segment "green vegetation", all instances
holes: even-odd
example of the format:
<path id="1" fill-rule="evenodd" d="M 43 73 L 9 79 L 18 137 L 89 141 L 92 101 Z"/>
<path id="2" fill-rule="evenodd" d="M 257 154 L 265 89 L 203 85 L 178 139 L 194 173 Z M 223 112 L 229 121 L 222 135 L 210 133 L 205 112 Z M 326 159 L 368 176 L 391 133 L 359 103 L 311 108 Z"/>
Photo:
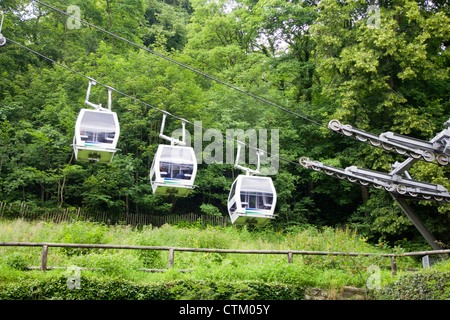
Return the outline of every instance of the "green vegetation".
<path id="1" fill-rule="evenodd" d="M 377 292 L 378 299 L 409 300 L 450 300 L 450 273 L 448 270 L 449 263 L 447 263 L 447 271 L 439 272 L 435 270 L 402 277 L 397 282 L 388 285 L 378 292 Z"/>
<path id="2" fill-rule="evenodd" d="M 294 256 L 293 263 L 289 263 L 284 255 L 257 255 L 190 252 L 175 252 L 175 268 L 162 273 L 149 273 L 138 269 L 168 269 L 168 251 L 151 251 L 108 249 L 75 250 L 69 251 L 64 248 L 49 248 L 48 266 L 55 267 L 73 266 L 99 269 L 79 271 L 85 292 L 75 293 L 67 289 L 68 271 L 58 269 L 45 272 L 34 270 L 24 270 L 26 266 L 36 266 L 40 264 L 41 248 L 25 247 L 0 247 L 0 294 L 2 298 L 51 299 L 104 299 L 114 291 L 110 299 L 255 299 L 303 299 L 305 289 L 309 287 L 337 289 L 343 286 L 365 287 L 369 276 L 367 268 L 374 265 L 380 267 L 380 279 L 385 300 L 394 290 L 395 283 L 398 279 L 401 286 L 405 286 L 402 276 L 410 274 L 405 268 L 421 268 L 420 261 L 407 257 L 397 258 L 398 274 L 392 278 L 389 259 L 378 256 L 367 257 L 313 256 Z M 125 226 L 106 226 L 88 222 L 78 222 L 57 224 L 40 222 L 29 222 L 19 220 L 3 220 L 0 225 L 0 242 L 20 241 L 37 242 L 68 242 L 91 243 L 94 238 L 98 243 L 115 244 L 167 246 L 202 248 L 229 248 L 238 249 L 336 251 L 348 252 L 401 253 L 403 248 L 386 248 L 382 245 L 371 245 L 354 231 L 328 228 L 321 230 L 310 228 L 293 230 L 289 232 L 278 232 L 269 228 L 258 230 L 230 227 L 181 227 L 165 225 L 160 228 L 145 227 L 138 229 Z M 439 270 L 443 275 L 425 279 L 442 284 L 440 291 L 433 292 L 441 297 L 445 292 L 445 279 L 450 265 L 443 263 Z M 368 290 L 372 297 L 378 290 Z M 95 296 L 95 289 L 104 292 Z M 193 271 L 181 273 L 180 269 Z M 414 275 L 420 278 L 422 273 Z M 127 288 L 121 291 L 116 288 Z"/>
<path id="3" fill-rule="evenodd" d="M 9 284 L 0 288 L 0 299 L 35 300 L 51 299 L 56 300 L 108 300 L 178 300 L 182 299 L 195 300 L 301 300 L 304 296 L 304 290 L 297 286 L 278 284 L 267 284 L 255 281 L 230 282 L 207 282 L 199 280 L 175 280 L 162 283 L 136 283 L 115 279 L 98 279 L 81 276 L 80 283 L 81 289 L 70 289 L 67 284 L 67 276 L 60 276 L 55 278 L 36 279 L 32 281 L 28 278 L 22 280 L 18 283 Z"/>
<path id="4" fill-rule="evenodd" d="M 450 17 L 446 1 L 398 0 L 380 2 L 380 29 L 368 27 L 368 1 L 306 1 L 254 0 L 218 1 L 195 0 L 172 1 L 146 0 L 107 1 L 47 0 L 49 4 L 63 11 L 70 5 L 78 5 L 82 19 L 250 92 L 266 98 L 326 125 L 333 118 L 374 133 L 392 131 L 427 140 L 442 129 L 450 111 L 449 76 L 450 57 L 449 52 Z M 159 141 L 158 135 L 162 114 L 113 92 L 112 108 L 117 112 L 121 126 L 120 149 L 111 165 L 81 163 L 74 160 L 71 144 L 73 139 L 75 120 L 85 98 L 88 81 L 9 42 L 0 49 L 0 202 L 23 202 L 32 208 L 75 208 L 148 214 L 195 213 L 207 215 L 226 215 L 226 201 L 230 186 L 238 171 L 229 164 L 200 164 L 195 191 L 189 198 L 174 200 L 152 194 L 147 176 Z M 404 157 L 331 133 L 316 125 L 265 104 L 83 24 L 78 28 L 68 28 L 69 18 L 29 0 L 3 0 L 0 7 L 5 14 L 2 34 L 107 85 L 157 107 L 225 134 L 227 129 L 279 129 L 279 155 L 296 163 L 302 155 L 340 167 L 355 165 L 363 168 L 387 171 L 390 165 Z M 420 246 L 423 242 L 420 235 L 384 190 L 372 190 L 310 171 L 282 161 L 277 175 L 273 176 L 278 195 L 276 227 L 282 229 L 305 225 L 357 228 L 371 243 L 386 242 L 392 246 L 406 238 Z M 449 204 L 422 201 L 411 204 L 431 232 L 444 244 L 449 243 Z M 450 187 L 446 168 L 421 162 L 414 165 L 409 171 L 415 179 Z M 91 91 L 92 101 L 106 105 L 106 89 L 98 86 Z M 181 126 L 172 119 L 165 125 L 169 133 Z M 212 142 L 204 140 L 203 149 Z M 192 137 L 194 128 L 188 127 Z"/>
<path id="5" fill-rule="evenodd" d="M 313 0 L 172 0 L 44 0 L 65 13 L 69 5 L 79 6 L 81 18 L 106 30 L 287 108 L 325 125 L 332 119 L 375 133 L 391 131 L 428 141 L 441 130 L 450 113 L 450 13 L 447 1 L 404 0 L 378 1 L 380 12 L 379 28 L 370 27 L 369 1 Z M 194 192 L 188 198 L 178 199 L 152 195 L 148 173 L 158 144 L 162 113 L 114 92 L 112 107 L 119 117 L 121 130 L 117 153 L 111 165 L 75 162 L 72 148 L 75 120 L 84 103 L 88 80 L 8 42 L 0 50 L 0 202 L 26 205 L 33 211 L 59 209 L 163 215 L 190 213 L 213 216 L 227 216 L 226 202 L 232 181 L 240 172 L 224 160 L 212 164 L 200 163 Z M 313 123 L 277 109 L 86 25 L 73 28 L 69 18 L 30 0 L 2 0 L 0 10 L 6 15 L 1 34 L 83 74 L 151 105 L 226 135 L 226 130 L 279 129 L 279 155 L 295 163 L 303 156 L 344 168 L 350 165 L 387 172 L 392 164 L 405 157 L 333 133 Z M 0 226 L 0 241 L 72 242 L 252 249 L 291 249 L 372 252 L 398 252 L 430 248 L 385 190 L 373 190 L 324 175 L 281 161 L 278 173 L 272 177 L 278 194 L 276 217 L 265 229 L 196 227 L 187 225 L 137 229 L 80 222 L 56 224 L 4 220 Z M 176 252 L 175 269 L 193 269 L 192 273 L 169 272 L 158 274 L 141 272 L 138 268 L 166 268 L 167 252 L 50 248 L 49 266 L 96 267 L 103 271 L 83 271 L 83 279 L 94 288 L 101 285 L 95 280 L 107 277 L 110 291 L 123 280 L 137 286 L 161 283 L 197 288 L 191 293 L 203 296 L 203 285 L 207 282 L 212 296 L 236 297 L 234 287 L 245 281 L 254 284 L 246 297 L 272 291 L 280 283 L 298 298 L 303 294 L 301 288 L 313 286 L 331 288 L 344 285 L 365 286 L 367 265 L 380 265 L 383 284 L 393 283 L 387 258 L 364 258 L 295 256 L 292 265 L 284 257 L 273 255 L 238 255 Z M 34 282 L 63 284 L 64 272 L 56 270 L 44 274 L 37 271 L 24 271 L 25 266 L 38 265 L 40 254 L 38 248 L 1 248 L 0 277 L 2 284 L 32 286 Z M 450 244 L 450 204 L 420 201 L 410 203 L 428 229 L 445 248 Z M 440 184 L 450 190 L 449 168 L 419 161 L 408 171 L 414 179 Z M 92 89 L 91 100 L 106 106 L 107 89 L 97 86 Z M 417 268 L 418 261 L 404 258 L 398 261 L 401 275 L 405 268 Z M 440 277 L 423 276 L 423 286 L 446 284 Z M 180 122 L 170 119 L 165 126 L 169 134 L 180 127 Z M 431 294 L 441 299 L 449 291 L 444 288 Z M 166 286 L 150 288 L 172 297 Z M 406 288 L 417 280 L 401 280 L 398 285 Z M 212 142 L 204 136 L 202 152 Z M 145 297 L 153 296 L 139 287 L 134 287 Z M 193 138 L 195 129 L 187 127 Z M 49 298 L 51 290 L 41 295 Z"/>

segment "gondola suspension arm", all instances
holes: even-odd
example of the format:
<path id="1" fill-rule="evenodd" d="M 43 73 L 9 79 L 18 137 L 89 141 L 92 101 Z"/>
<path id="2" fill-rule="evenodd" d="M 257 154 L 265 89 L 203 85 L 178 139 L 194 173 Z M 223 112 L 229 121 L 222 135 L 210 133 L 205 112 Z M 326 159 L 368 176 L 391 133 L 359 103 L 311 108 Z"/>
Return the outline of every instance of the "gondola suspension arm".
<path id="1" fill-rule="evenodd" d="M 394 165 L 394 170 L 389 173 L 384 173 L 372 170 L 352 166 L 342 169 L 327 165 L 317 161 L 312 161 L 306 157 L 302 157 L 299 162 L 304 167 L 316 171 L 322 172 L 330 176 L 334 176 L 340 179 L 366 186 L 372 187 L 378 189 L 384 189 L 389 192 L 404 198 L 410 198 L 420 200 L 431 200 L 441 202 L 450 202 L 450 195 L 445 187 L 441 185 L 428 183 L 412 179 L 410 175 L 406 171 L 399 174 L 393 174 L 396 167 Z"/>
<path id="2" fill-rule="evenodd" d="M 182 119 L 182 140 L 177 139 L 172 137 L 170 137 L 164 134 L 165 123 L 167 115 L 167 113 L 163 113 L 162 123 L 161 125 L 159 137 L 166 140 L 170 141 L 171 145 L 176 145 L 185 146 L 186 144 L 186 137 L 185 120 Z"/>
<path id="3" fill-rule="evenodd" d="M 443 124 L 446 128 L 429 141 L 426 141 L 402 135 L 389 131 L 376 135 L 354 127 L 350 125 L 341 124 L 338 120 L 332 119 L 327 126 L 332 130 L 347 136 L 355 135 L 356 139 L 363 142 L 367 141 L 374 146 L 380 146 L 384 149 L 390 151 L 392 150 L 402 155 L 407 155 L 415 159 L 424 158 L 422 159 L 428 162 L 432 162 L 436 160 L 438 164 L 445 166 L 449 164 L 450 150 L 450 119 Z"/>
<path id="4" fill-rule="evenodd" d="M 92 85 L 96 86 L 96 81 L 92 79 L 90 79 L 88 84 L 88 88 L 86 94 L 85 104 L 95 109 L 95 110 L 106 111 L 111 111 L 112 99 L 112 92 L 113 88 L 106 86 L 108 90 L 108 100 L 107 104 L 108 108 L 107 109 L 101 106 L 103 105 L 99 104 L 95 104 L 89 101 L 90 96 L 91 88 Z"/>
<path id="5" fill-rule="evenodd" d="M 260 169 L 260 158 L 264 153 L 264 151 L 257 149 L 256 153 L 257 157 L 257 166 L 256 170 L 250 169 L 250 168 L 239 165 L 239 163 L 241 148 L 245 144 L 239 141 L 238 140 L 237 147 L 237 151 L 235 164 L 235 168 L 245 171 L 247 176 L 251 174 L 257 174 L 255 175 L 261 174 Z"/>

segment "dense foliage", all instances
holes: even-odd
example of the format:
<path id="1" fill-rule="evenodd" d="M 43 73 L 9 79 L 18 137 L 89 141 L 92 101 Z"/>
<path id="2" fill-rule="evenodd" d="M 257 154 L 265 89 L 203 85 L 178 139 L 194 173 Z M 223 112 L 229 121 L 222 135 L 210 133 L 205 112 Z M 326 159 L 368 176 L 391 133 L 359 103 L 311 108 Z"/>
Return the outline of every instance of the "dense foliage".
<path id="1" fill-rule="evenodd" d="M 84 277 L 80 278 L 80 289 L 70 289 L 67 284 L 67 275 L 54 278 L 38 279 L 31 281 L 27 277 L 17 283 L 2 285 L 0 289 L 0 299 L 5 300 L 300 300 L 304 298 L 304 289 L 297 286 L 273 283 L 264 283 L 256 281 L 248 281 L 232 283 L 226 282 L 212 282 L 185 280 L 177 280 L 164 283 L 155 283 L 139 284 L 117 279 L 101 280 Z"/>
<path id="2" fill-rule="evenodd" d="M 333 118 L 375 133 L 389 130 L 427 140 L 441 130 L 450 113 L 449 73 L 450 69 L 450 14 L 446 1 L 398 0 L 380 1 L 380 28 L 370 28 L 368 8 L 372 1 L 224 0 L 209 1 L 107 0 L 47 0 L 45 2 L 65 12 L 70 4 L 79 6 L 82 19 L 123 37 L 316 120 L 325 125 Z M 226 215 L 226 198 L 233 179 L 238 173 L 230 164 L 201 164 L 194 194 L 185 200 L 152 196 L 148 174 L 159 140 L 161 113 L 118 94 L 113 94 L 113 108 L 118 114 L 121 126 L 120 149 L 111 165 L 75 162 L 71 146 L 76 116 L 83 105 L 88 80 L 8 42 L 0 51 L 0 202 L 24 201 L 31 205 L 43 207 L 75 207 L 155 214 L 169 214 L 182 211 Z M 86 75 L 152 105 L 225 134 L 227 129 L 279 129 L 279 149 L 281 157 L 297 162 L 301 155 L 342 167 L 352 165 L 386 171 L 400 156 L 333 134 L 314 124 L 270 106 L 85 25 L 75 29 L 67 17 L 34 2 L 25 0 L 3 0 L 0 7 L 5 14 L 2 34 Z M 278 193 L 277 218 L 273 223 L 283 228 L 304 224 L 323 225 L 352 225 L 373 240 L 420 239 L 420 235 L 384 191 L 371 190 L 312 172 L 282 161 L 277 175 L 273 176 Z M 448 205 L 423 202 L 412 204 L 429 229 L 442 242 L 449 243 L 450 210 Z M 427 163 L 417 163 L 409 172 L 417 179 L 450 187 L 447 169 Z M 91 100 L 106 104 L 106 89 L 94 86 Z M 180 127 L 180 122 L 169 119 L 167 133 Z M 210 143 L 204 134 L 203 149 Z"/>
<path id="3" fill-rule="evenodd" d="M 151 273 L 140 271 L 140 269 L 167 269 L 169 256 L 167 251 L 148 250 L 137 250 L 56 248 L 51 247 L 48 254 L 47 265 L 51 267 L 77 266 L 83 268 L 95 268 L 97 271 L 81 270 L 81 276 L 117 278 L 134 282 L 164 282 L 187 279 L 216 282 L 221 281 L 260 281 L 264 283 L 280 283 L 312 287 L 333 288 L 347 285 L 363 287 L 370 275 L 367 271 L 368 266 L 379 266 L 382 285 L 392 281 L 390 259 L 379 255 L 355 257 L 295 255 L 291 264 L 287 260 L 287 255 L 271 254 L 231 254 L 207 252 L 176 252 L 174 256 L 174 269 L 165 273 Z M 290 250 L 385 253 L 403 253 L 405 248 L 399 247 L 393 248 L 382 244 L 372 245 L 354 231 L 328 228 L 321 231 L 311 227 L 306 229 L 297 228 L 288 232 L 284 232 L 267 229 L 263 230 L 251 230 L 247 228 L 199 226 L 194 224 L 178 226 L 165 225 L 159 228 L 147 226 L 139 229 L 128 226 L 106 226 L 96 223 L 78 221 L 70 223 L 29 222 L 19 219 L 14 220 L 1 220 L 0 225 L 0 242 L 13 242 L 98 243 L 102 244 L 197 248 L 209 248 L 267 250 Z M 41 247 L 29 248 L 0 247 L 0 282 L 16 282 L 19 277 L 43 277 L 42 272 L 24 271 L 26 266 L 39 266 L 41 257 Z M 403 257 L 397 261 L 398 273 L 402 274 L 406 268 L 417 268 L 420 264 L 411 257 Z M 56 275 L 61 272 L 67 275 L 65 270 L 56 270 L 48 271 L 49 276 Z M 181 273 L 177 270 L 191 270 L 192 272 Z"/>
<path id="4" fill-rule="evenodd" d="M 423 273 L 406 276 L 401 277 L 397 282 L 388 285 L 377 293 L 380 299 L 391 300 L 450 300 L 450 274 L 447 272 L 440 272 L 432 271 L 434 272 Z"/>
<path id="5" fill-rule="evenodd" d="M 370 274 L 366 269 L 370 266 L 378 266 L 380 270 L 380 284 L 384 285 L 395 280 L 391 275 L 390 259 L 379 256 L 366 257 L 318 256 L 294 256 L 292 263 L 288 263 L 286 255 L 264 254 L 229 254 L 205 252 L 175 252 L 174 268 L 164 273 L 151 273 L 140 269 L 168 269 L 168 251 L 93 249 L 49 248 L 47 263 L 48 267 L 68 267 L 95 268 L 95 270 L 83 269 L 79 271 L 81 290 L 72 290 L 66 283 L 75 274 L 70 271 L 57 269 L 46 272 L 26 270 L 30 266 L 36 266 L 40 264 L 41 248 L 0 247 L 0 294 L 3 299 L 266 299 L 302 299 L 305 287 L 336 288 L 343 286 L 364 287 Z M 28 222 L 20 219 L 0 221 L 0 242 L 14 242 L 25 241 L 38 242 L 68 242 L 186 247 L 276 250 L 290 249 L 297 250 L 316 250 L 366 252 L 401 252 L 402 248 L 387 248 L 370 244 L 353 231 L 327 228 L 321 232 L 312 228 L 300 229 L 286 233 L 270 230 L 250 230 L 246 228 L 222 227 L 201 227 L 193 225 L 180 227 L 165 225 L 160 228 L 145 227 L 140 229 L 123 226 L 107 227 L 101 224 L 85 222 L 61 223 Z M 404 274 L 406 268 L 417 267 L 418 263 L 408 256 L 397 260 L 399 275 Z M 177 270 L 190 270 L 183 274 Z"/>
<path id="6" fill-rule="evenodd" d="M 422 271 L 420 259 L 405 256 L 396 258 L 397 274 L 392 277 L 389 257 L 373 256 L 332 256 L 294 255 L 292 263 L 288 263 L 286 256 L 271 254 L 229 254 L 205 252 L 175 252 L 174 269 L 155 273 L 145 272 L 140 269 L 168 269 L 168 253 L 163 251 L 100 249 L 89 249 L 49 248 L 47 267 L 72 267 L 72 271 L 57 268 L 46 272 L 26 268 L 40 265 L 41 251 L 40 247 L 0 247 L 0 299 L 26 300 L 30 299 L 149 300 L 197 299 L 206 300 L 291 300 L 304 299 L 305 288 L 320 288 L 329 292 L 329 298 L 334 298 L 343 286 L 366 288 L 366 297 L 372 299 L 448 299 L 449 289 L 449 261 L 442 261 Z M 61 223 L 29 222 L 20 219 L 0 221 L 0 241 L 15 242 L 25 241 L 36 242 L 68 242 L 187 247 L 274 250 L 287 250 L 334 251 L 384 253 L 403 253 L 404 247 L 391 248 L 383 244 L 373 245 L 353 231 L 328 228 L 321 231 L 312 228 L 292 230 L 288 232 L 229 227 L 203 227 L 194 225 L 133 228 L 129 226 L 108 226 L 86 222 Z M 379 268 L 379 287 L 371 287 L 374 266 Z M 76 273 L 74 267 L 84 268 Z"/>

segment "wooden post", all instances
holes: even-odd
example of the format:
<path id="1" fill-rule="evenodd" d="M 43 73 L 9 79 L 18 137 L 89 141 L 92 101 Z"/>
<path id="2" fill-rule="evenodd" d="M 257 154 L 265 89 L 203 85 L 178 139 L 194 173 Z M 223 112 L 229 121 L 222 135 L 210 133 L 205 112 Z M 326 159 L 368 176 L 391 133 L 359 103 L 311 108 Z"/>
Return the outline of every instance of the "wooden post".
<path id="1" fill-rule="evenodd" d="M 46 271 L 47 267 L 47 263 L 48 247 L 47 245 L 43 245 L 43 247 L 41 259 L 41 268 L 40 266 L 41 271 Z"/>
<path id="2" fill-rule="evenodd" d="M 391 265 L 392 277 L 394 277 L 396 273 L 397 268 L 396 263 L 395 256 L 392 256 L 391 259 Z"/>
<path id="3" fill-rule="evenodd" d="M 290 252 L 288 254 L 288 263 L 293 263 L 293 254 L 294 253 Z"/>
<path id="4" fill-rule="evenodd" d="M 174 250 L 175 249 L 171 248 L 169 250 L 169 267 L 168 265 L 169 269 L 170 269 L 174 267 Z"/>

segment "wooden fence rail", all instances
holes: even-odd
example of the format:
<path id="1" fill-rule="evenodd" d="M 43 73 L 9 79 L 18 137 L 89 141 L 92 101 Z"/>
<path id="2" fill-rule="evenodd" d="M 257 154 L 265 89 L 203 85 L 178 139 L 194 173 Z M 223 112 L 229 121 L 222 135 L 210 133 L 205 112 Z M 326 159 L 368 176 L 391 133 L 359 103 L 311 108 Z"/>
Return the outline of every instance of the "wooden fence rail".
<path id="1" fill-rule="evenodd" d="M 359 253 L 355 252 L 339 252 L 317 251 L 285 250 L 252 250 L 230 249 L 198 248 L 169 247 L 167 246 L 147 246 L 125 245 L 95 244 L 52 243 L 12 242 L 0 242 L 0 246 L 7 246 L 38 247 L 42 247 L 41 264 L 40 269 L 43 271 L 56 267 L 47 267 L 47 260 L 48 252 L 50 247 L 86 248 L 120 249 L 143 250 L 164 250 L 169 252 L 169 256 L 168 269 L 174 268 L 175 256 L 175 251 L 186 252 L 211 252 L 218 253 L 241 254 L 276 254 L 287 255 L 288 264 L 293 262 L 293 255 L 315 255 L 338 256 L 366 256 L 391 257 L 391 267 L 392 275 L 394 276 L 397 268 L 395 259 L 399 257 L 410 256 L 421 256 L 439 254 L 450 254 L 450 250 L 435 250 L 429 251 L 413 252 L 398 254 Z M 145 271 L 166 271 L 159 269 L 142 269 Z M 38 267 L 29 267 L 33 269 Z"/>

